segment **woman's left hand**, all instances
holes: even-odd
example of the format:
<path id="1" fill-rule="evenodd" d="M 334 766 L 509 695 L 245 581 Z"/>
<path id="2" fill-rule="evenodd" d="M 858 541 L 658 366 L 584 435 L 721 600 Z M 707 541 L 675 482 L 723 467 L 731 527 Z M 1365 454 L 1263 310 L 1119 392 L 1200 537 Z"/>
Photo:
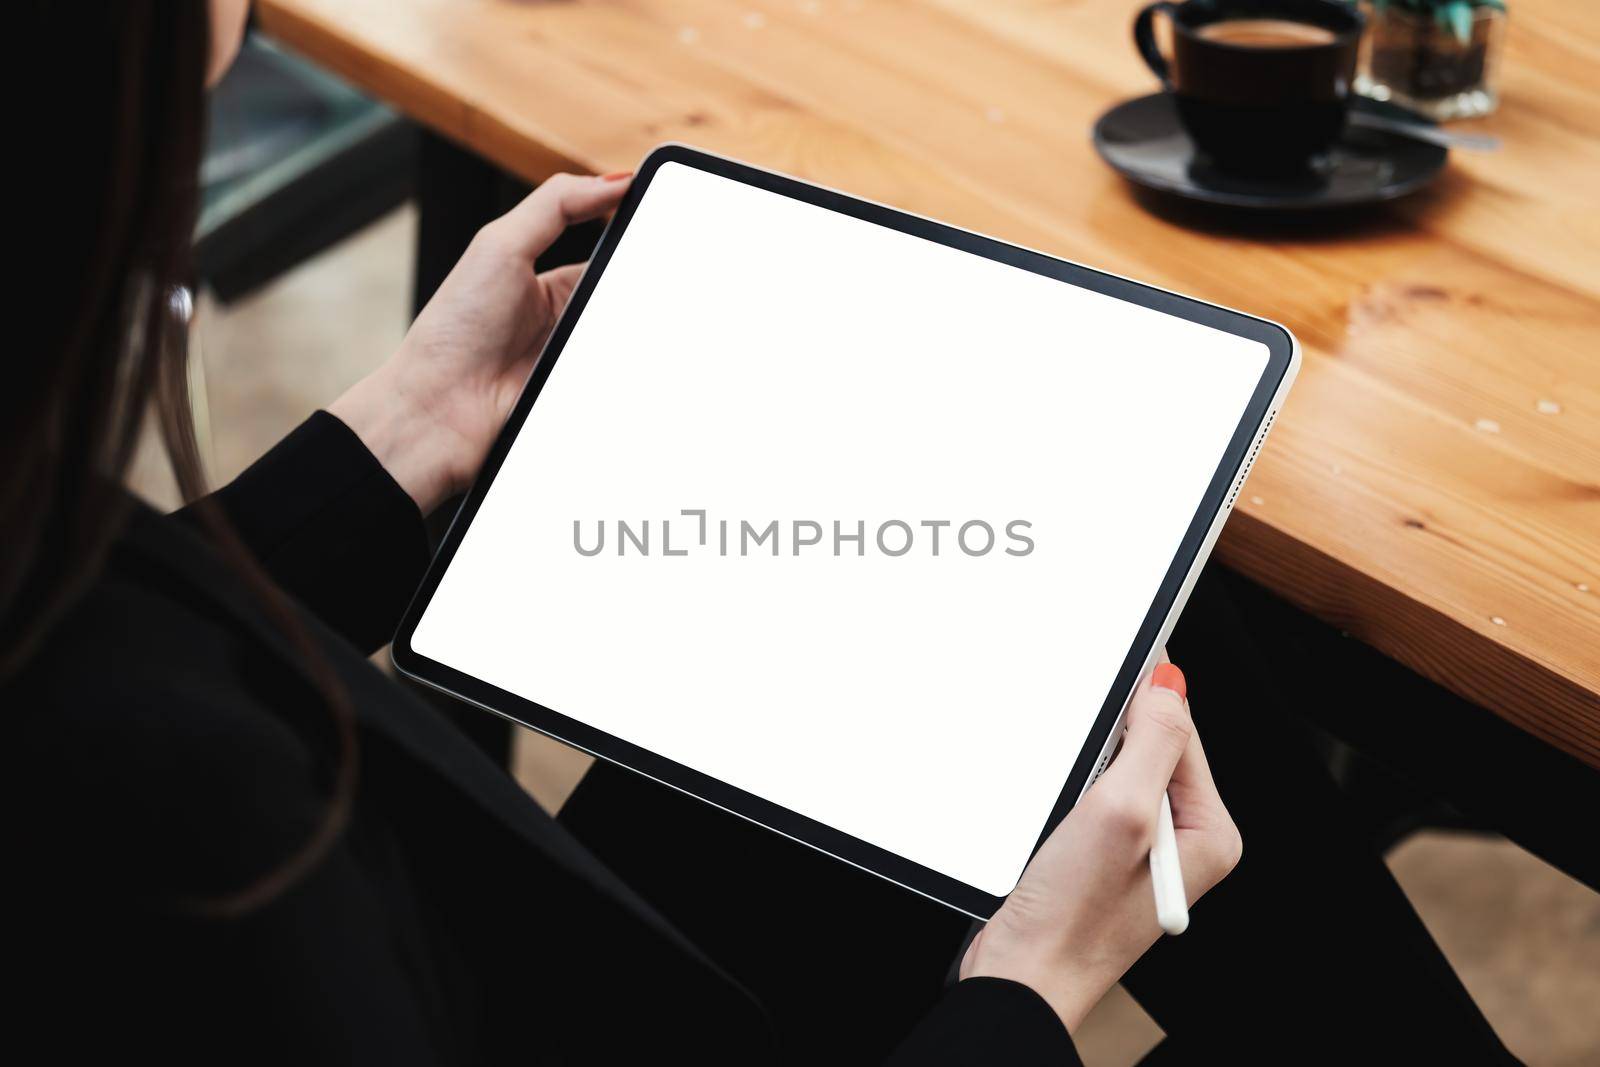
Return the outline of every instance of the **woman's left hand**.
<path id="1" fill-rule="evenodd" d="M 506 215 L 484 226 L 413 324 L 396 354 L 327 408 L 354 431 L 425 514 L 469 485 L 519 394 L 544 343 L 582 274 L 582 264 L 535 273 L 534 260 L 571 224 L 607 215 L 627 192 L 629 174 L 589 178 L 560 173 L 546 181 Z"/>

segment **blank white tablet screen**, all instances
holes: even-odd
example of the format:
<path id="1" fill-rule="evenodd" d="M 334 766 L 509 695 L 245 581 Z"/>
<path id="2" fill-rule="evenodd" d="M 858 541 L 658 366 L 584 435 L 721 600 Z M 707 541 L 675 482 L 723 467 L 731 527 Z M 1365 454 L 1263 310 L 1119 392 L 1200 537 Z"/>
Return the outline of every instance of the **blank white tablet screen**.
<path id="1" fill-rule="evenodd" d="M 670 162 L 654 178 L 414 634 L 412 648 L 432 659 L 997 896 L 1013 889 L 1268 360 L 1264 345 Z"/>

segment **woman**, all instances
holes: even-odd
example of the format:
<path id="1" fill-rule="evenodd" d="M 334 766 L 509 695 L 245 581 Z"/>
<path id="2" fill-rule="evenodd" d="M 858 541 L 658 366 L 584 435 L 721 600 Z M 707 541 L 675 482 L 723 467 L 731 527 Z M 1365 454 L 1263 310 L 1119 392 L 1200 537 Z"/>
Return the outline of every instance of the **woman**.
<path id="1" fill-rule="evenodd" d="M 697 1062 L 1073 1063 L 1071 1031 L 1157 937 L 1145 861 L 1160 793 L 1171 793 L 1191 898 L 1201 896 L 1237 862 L 1240 844 L 1188 715 L 1181 674 L 1167 665 L 1135 697 L 1124 752 L 1035 857 L 1016 893 L 962 953 L 966 925 L 942 909 L 619 771 L 592 772 L 557 825 L 442 718 L 370 665 L 427 561 L 422 516 L 469 482 L 578 275 L 575 267 L 534 274 L 532 260 L 571 223 L 608 213 L 626 189 L 626 177 L 555 177 L 480 234 L 388 363 L 303 425 L 231 485 L 172 516 L 157 515 L 118 488 L 143 413 L 153 403 L 185 491 L 200 496 L 182 358 L 184 326 L 169 303 L 187 277 L 206 86 L 222 75 L 239 44 L 245 5 L 121 1 L 99 5 L 38 4 L 22 39 L 72 52 L 82 89 L 46 117 L 55 144 L 25 203 L 59 224 L 37 256 L 30 316 L 45 327 L 41 358 L 19 361 L 5 396 L 0 656 L 12 829 L 9 958 L 25 992 L 12 1037 L 63 1061 L 155 1052 L 167 1060 L 322 1063 L 615 1062 L 683 1056 Z M 1162 1019 L 1214 1050 L 1215 1022 Z M 707 900 L 705 870 L 721 863 L 723 895 Z M 1208 1002 L 1176 957 L 1188 1004 Z"/>

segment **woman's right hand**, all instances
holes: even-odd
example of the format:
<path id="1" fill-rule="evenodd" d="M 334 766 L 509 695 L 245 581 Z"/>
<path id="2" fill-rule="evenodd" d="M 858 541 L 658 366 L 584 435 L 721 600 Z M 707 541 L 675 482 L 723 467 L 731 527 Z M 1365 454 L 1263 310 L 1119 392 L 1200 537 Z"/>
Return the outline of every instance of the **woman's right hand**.
<path id="1" fill-rule="evenodd" d="M 1216 790 L 1184 696 L 1182 673 L 1164 661 L 1140 687 L 1129 706 L 1126 737 L 1119 755 L 1039 849 L 1013 893 L 971 944 L 961 966 L 961 978 L 984 976 L 1011 979 L 1030 986 L 1052 1006 L 1070 1032 L 1161 934 L 1156 918 L 1148 859 L 1163 789 L 1169 793 L 1187 896 L 1191 904 L 1232 870 L 1241 855 L 1241 839 Z"/>

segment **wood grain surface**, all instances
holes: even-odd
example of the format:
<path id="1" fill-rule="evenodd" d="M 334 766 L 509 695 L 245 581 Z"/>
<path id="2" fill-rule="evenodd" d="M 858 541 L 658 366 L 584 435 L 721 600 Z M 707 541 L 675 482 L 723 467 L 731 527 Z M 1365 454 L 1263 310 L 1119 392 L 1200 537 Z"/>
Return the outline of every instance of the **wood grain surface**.
<path id="1" fill-rule="evenodd" d="M 1502 136 L 1501 152 L 1456 156 L 1436 186 L 1394 207 L 1329 223 L 1227 227 L 1146 205 L 1094 156 L 1088 129 L 1106 107 L 1154 87 L 1130 42 L 1135 0 L 261 0 L 260 22 L 275 37 L 461 144 L 533 182 L 561 169 L 600 172 L 628 169 L 659 141 L 679 140 L 1285 323 L 1308 349 L 1303 374 L 1246 486 L 1218 551 L 1227 563 L 1420 672 L 1598 768 L 1600 761 L 1600 4 L 1522 0 L 1513 5 L 1499 113 L 1469 126 Z"/>

